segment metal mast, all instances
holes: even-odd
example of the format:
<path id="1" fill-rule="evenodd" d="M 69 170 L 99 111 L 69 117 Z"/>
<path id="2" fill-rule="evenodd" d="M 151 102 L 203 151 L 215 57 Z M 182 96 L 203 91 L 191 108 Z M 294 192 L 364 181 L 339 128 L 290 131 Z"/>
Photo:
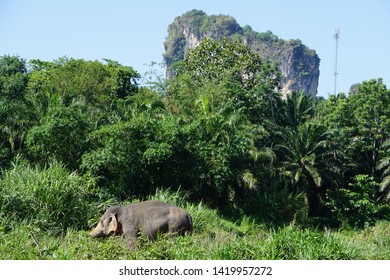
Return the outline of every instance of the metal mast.
<path id="1" fill-rule="evenodd" d="M 337 71 L 338 53 L 338 41 L 340 37 L 340 28 L 335 28 L 334 30 L 335 48 L 335 63 L 334 80 L 334 94 L 337 94 L 337 77 L 338 73 Z"/>

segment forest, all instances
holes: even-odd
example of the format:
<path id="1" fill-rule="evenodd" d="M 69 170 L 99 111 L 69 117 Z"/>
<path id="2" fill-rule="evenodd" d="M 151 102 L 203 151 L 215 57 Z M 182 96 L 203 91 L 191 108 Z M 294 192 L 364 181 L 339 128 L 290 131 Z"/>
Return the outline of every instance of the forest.
<path id="1" fill-rule="evenodd" d="M 18 56 L 4 55 L 0 57 L 0 259 L 116 259 L 120 258 L 151 259 L 390 259 L 390 254 L 390 92 L 381 78 L 364 81 L 352 87 L 350 92 L 331 95 L 327 98 L 315 97 L 299 92 L 280 95 L 280 73 L 277 66 L 265 60 L 237 41 L 205 39 L 180 62 L 174 64 L 174 77 L 165 79 L 151 72 L 142 77 L 133 68 L 109 59 L 91 61 L 62 57 L 52 62 L 35 59 L 28 61 Z M 147 199 L 157 199 L 185 207 L 194 218 L 194 235 L 152 242 L 141 241 L 138 250 L 129 251 L 121 238 L 93 240 L 87 235 L 109 205 L 129 203 Z"/>

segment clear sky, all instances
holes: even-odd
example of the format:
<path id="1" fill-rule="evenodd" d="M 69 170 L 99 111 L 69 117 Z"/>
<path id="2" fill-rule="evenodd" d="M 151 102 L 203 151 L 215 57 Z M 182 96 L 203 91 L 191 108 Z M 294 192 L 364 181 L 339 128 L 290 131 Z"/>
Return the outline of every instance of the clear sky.
<path id="1" fill-rule="evenodd" d="M 241 26 L 248 24 L 256 31 L 261 32 L 270 30 L 279 37 L 285 39 L 299 39 L 309 47 L 315 50 L 321 59 L 318 95 L 326 97 L 333 92 L 334 80 L 335 42 L 333 36 L 333 29 L 338 26 L 341 30 L 338 57 L 338 74 L 337 92 L 347 92 L 352 84 L 375 78 L 383 78 L 386 85 L 390 88 L 390 0 L 351 1 L 333 0 L 296 0 L 292 1 L 282 0 L 237 0 L 233 1 L 225 0 L 160 0 L 156 1 L 144 0 L 135 1 L 131 0 L 90 1 L 76 0 L 0 0 L 0 55 L 8 54 L 17 55 L 28 60 L 34 58 L 51 61 L 65 55 L 69 57 L 91 60 L 112 59 L 135 69 L 142 75 L 150 69 L 147 65 L 152 61 L 161 62 L 164 51 L 163 43 L 167 35 L 167 27 L 175 18 L 192 9 L 199 9 L 209 14 L 223 14 L 233 16 Z"/>

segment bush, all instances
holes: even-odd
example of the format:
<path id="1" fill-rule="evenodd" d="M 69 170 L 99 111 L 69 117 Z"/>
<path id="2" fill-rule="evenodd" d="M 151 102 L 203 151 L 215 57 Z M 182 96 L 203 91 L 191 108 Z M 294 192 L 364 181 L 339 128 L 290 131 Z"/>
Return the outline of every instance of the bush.
<path id="1" fill-rule="evenodd" d="M 27 147 L 30 153 L 38 162 L 46 164 L 53 160 L 61 162 L 69 168 L 77 169 L 81 161 L 81 157 L 86 148 L 86 136 L 90 128 L 87 122 L 75 107 L 57 107 L 50 111 L 47 116 L 43 119 L 41 125 L 35 126 L 28 132 L 26 141 Z"/>
<path id="2" fill-rule="evenodd" d="M 385 220 L 390 218 L 390 208 L 388 204 L 378 201 L 376 194 L 377 194 L 379 186 L 371 176 L 359 174 L 353 178 L 353 182 L 348 185 L 348 188 L 340 188 L 337 193 L 328 196 L 329 202 L 328 204 L 340 220 L 354 227 L 362 228 L 368 225 L 374 225 L 379 220 Z"/>
<path id="3" fill-rule="evenodd" d="M 245 213 L 253 216 L 264 223 L 272 225 L 282 225 L 293 221 L 299 224 L 304 222 L 307 218 L 308 208 L 304 200 L 304 193 L 293 194 L 286 188 L 271 188 L 254 191 L 248 191 L 245 198 L 245 202 L 242 208 Z"/>
<path id="4" fill-rule="evenodd" d="M 81 229 L 86 227 L 90 216 L 93 215 L 93 206 L 90 202 L 94 180 L 86 176 L 80 176 L 75 173 L 71 173 L 62 166 L 55 163 L 44 169 L 33 167 L 21 160 L 17 160 L 10 169 L 4 172 L 2 180 L 0 182 L 0 210 L 1 208 L 0 221 L 4 227 L 10 226 L 13 221 L 19 222 L 25 219 L 38 228 L 50 231 L 57 234 L 66 231 L 67 228 L 72 227 L 76 229 Z"/>

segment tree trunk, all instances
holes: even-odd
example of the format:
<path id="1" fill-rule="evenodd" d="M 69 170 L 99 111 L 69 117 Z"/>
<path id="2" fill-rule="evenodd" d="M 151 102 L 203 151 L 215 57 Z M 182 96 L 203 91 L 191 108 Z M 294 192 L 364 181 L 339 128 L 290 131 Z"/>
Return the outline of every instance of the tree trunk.
<path id="1" fill-rule="evenodd" d="M 312 189 L 314 188 L 309 188 L 309 189 L 306 194 L 305 198 L 305 202 L 308 207 L 308 216 L 311 217 L 320 216 L 321 214 L 321 208 L 322 210 L 320 199 L 317 192 Z"/>

